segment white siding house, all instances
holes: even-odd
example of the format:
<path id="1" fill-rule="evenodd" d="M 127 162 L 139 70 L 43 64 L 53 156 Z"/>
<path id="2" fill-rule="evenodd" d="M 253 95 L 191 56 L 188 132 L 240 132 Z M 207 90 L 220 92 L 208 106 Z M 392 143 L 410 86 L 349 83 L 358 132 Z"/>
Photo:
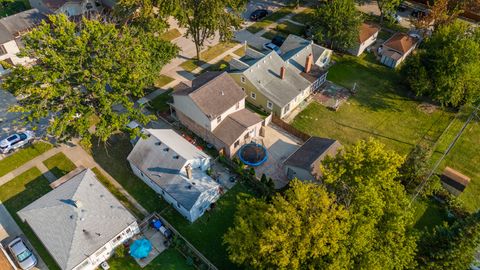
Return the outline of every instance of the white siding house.
<path id="1" fill-rule="evenodd" d="M 362 23 L 359 30 L 359 36 L 357 46 L 349 51 L 352 55 L 359 56 L 363 53 L 365 49 L 372 45 L 376 42 L 380 28 L 372 24 Z"/>
<path id="2" fill-rule="evenodd" d="M 170 204 L 189 221 L 193 222 L 201 216 L 220 196 L 220 185 L 215 182 L 206 172 L 210 165 L 211 158 L 171 129 L 151 129 L 147 131 L 147 138 L 141 138 L 136 144 L 134 148 L 127 158 L 134 173 L 138 177 Z"/>

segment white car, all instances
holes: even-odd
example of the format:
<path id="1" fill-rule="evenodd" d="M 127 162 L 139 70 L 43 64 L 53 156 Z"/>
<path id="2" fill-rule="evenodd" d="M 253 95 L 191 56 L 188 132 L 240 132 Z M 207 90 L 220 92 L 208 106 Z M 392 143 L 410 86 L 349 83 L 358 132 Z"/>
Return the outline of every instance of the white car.
<path id="1" fill-rule="evenodd" d="M 279 47 L 276 45 L 270 42 L 265 44 L 264 43 L 263 48 L 267 50 L 271 50 L 275 51 L 278 55 L 281 55 L 282 53 Z"/>
<path id="2" fill-rule="evenodd" d="M 19 148 L 23 146 L 32 142 L 33 142 L 35 134 L 31 131 L 24 131 L 26 132 L 22 132 L 11 135 L 5 139 L 1 140 L 0 143 L 0 153 L 3 154 L 10 153 Z"/>
<path id="3" fill-rule="evenodd" d="M 15 238 L 9 245 L 8 243 L 8 248 L 11 253 L 14 257 L 15 260 L 18 265 L 23 270 L 28 270 L 34 268 L 37 264 L 37 259 L 30 249 L 28 248 L 20 237 Z"/>

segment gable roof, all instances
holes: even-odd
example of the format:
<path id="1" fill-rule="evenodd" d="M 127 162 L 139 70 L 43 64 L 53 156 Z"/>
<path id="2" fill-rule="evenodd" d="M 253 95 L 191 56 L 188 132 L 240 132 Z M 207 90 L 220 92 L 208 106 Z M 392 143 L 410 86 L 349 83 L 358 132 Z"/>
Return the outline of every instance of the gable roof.
<path id="1" fill-rule="evenodd" d="M 135 217 L 98 181 L 94 173 L 89 169 L 85 169 L 58 187 L 32 203 L 18 212 L 21 219 L 27 222 L 55 260 L 62 269 L 72 269 L 107 243 L 123 230 L 136 221 Z"/>
<path id="2" fill-rule="evenodd" d="M 403 54 L 407 53 L 410 49 L 416 45 L 418 41 L 417 39 L 408 35 L 400 32 L 395 34 L 386 41 L 382 46 L 387 47 L 394 50 L 403 55 Z M 386 51 L 385 49 L 384 47 L 384 51 Z"/>
<path id="3" fill-rule="evenodd" d="M 321 57 L 325 52 L 330 50 L 303 38 L 292 34 L 290 34 L 281 46 L 282 56 L 281 56 L 284 61 L 288 61 L 290 63 L 302 72 L 303 72 L 305 64 L 306 57 L 311 53 L 313 57 L 313 64 L 319 64 L 318 62 Z"/>
<path id="4" fill-rule="evenodd" d="M 320 162 L 328 155 L 335 155 L 338 151 L 341 146 L 341 144 L 336 140 L 325 138 L 315 137 L 311 137 L 296 151 L 285 160 L 284 165 L 292 166 L 304 169 L 310 172 L 314 175 L 318 175 Z"/>
<path id="5" fill-rule="evenodd" d="M 461 192 L 464 190 L 469 183 L 471 179 L 467 176 L 449 167 L 446 167 L 441 176 L 441 180 L 443 183 L 448 185 L 452 187 Z"/>
<path id="6" fill-rule="evenodd" d="M 250 127 L 263 121 L 258 115 L 246 109 L 242 109 L 227 116 L 213 131 L 213 133 L 216 137 L 227 145 L 231 145 Z"/>
<path id="7" fill-rule="evenodd" d="M 296 68 L 293 65 L 286 63 L 276 52 L 272 51 L 257 61 L 247 69 L 240 71 L 253 85 L 271 101 L 281 107 L 283 107 L 290 102 L 311 85 L 309 81 L 301 76 Z M 286 68 L 285 76 L 284 80 L 280 78 L 280 70 L 282 66 Z"/>
<path id="8" fill-rule="evenodd" d="M 31 29 L 40 24 L 42 20 L 46 19 L 46 16 L 40 13 L 38 9 L 31 9 L 0 19 L 0 39 L 2 39 L 2 28 L 6 29 L 10 34 L 12 36 L 15 38 L 27 31 L 31 30 Z"/>
<path id="9" fill-rule="evenodd" d="M 363 43 L 364 42 L 374 35 L 376 33 L 380 31 L 380 28 L 377 26 L 373 24 L 367 23 L 362 23 L 359 30 L 359 43 Z"/>
<path id="10" fill-rule="evenodd" d="M 193 80 L 190 87 L 184 83 L 178 90 L 173 92 L 173 95 L 188 95 L 204 114 L 209 118 L 213 118 L 221 114 L 245 98 L 245 94 L 242 90 L 228 74 L 227 72 L 207 72 L 202 74 Z"/>
<path id="11" fill-rule="evenodd" d="M 219 185 L 201 169 L 196 167 L 192 168 L 192 179 L 188 179 L 184 168 L 194 160 L 196 164 L 207 162 L 211 158 L 206 154 L 197 148 L 181 136 L 171 129 L 148 129 L 147 131 L 150 136 L 139 140 L 127 158 L 136 167 L 151 180 L 164 190 L 187 210 L 190 210 L 204 192 L 213 188 L 218 188 Z"/>

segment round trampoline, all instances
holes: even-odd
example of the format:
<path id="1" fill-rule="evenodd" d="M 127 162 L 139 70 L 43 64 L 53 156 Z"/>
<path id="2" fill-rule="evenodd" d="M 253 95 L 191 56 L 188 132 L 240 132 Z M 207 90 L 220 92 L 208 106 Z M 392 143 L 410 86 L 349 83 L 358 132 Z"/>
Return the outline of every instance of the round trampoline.
<path id="1" fill-rule="evenodd" d="M 267 161 L 268 156 L 267 151 L 265 147 L 259 144 L 254 143 L 250 143 L 242 146 L 239 151 L 238 155 L 240 159 L 244 164 L 255 167 L 260 165 Z"/>

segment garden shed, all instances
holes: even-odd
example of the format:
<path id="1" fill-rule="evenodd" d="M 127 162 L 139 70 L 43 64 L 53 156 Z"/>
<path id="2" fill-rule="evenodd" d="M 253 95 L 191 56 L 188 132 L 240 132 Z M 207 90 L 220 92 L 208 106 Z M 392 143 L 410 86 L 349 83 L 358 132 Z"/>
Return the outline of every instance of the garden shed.
<path id="1" fill-rule="evenodd" d="M 444 188 L 454 195 L 457 196 L 461 194 L 467 186 L 470 181 L 469 177 L 449 167 L 446 167 L 441 176 L 441 181 Z"/>

